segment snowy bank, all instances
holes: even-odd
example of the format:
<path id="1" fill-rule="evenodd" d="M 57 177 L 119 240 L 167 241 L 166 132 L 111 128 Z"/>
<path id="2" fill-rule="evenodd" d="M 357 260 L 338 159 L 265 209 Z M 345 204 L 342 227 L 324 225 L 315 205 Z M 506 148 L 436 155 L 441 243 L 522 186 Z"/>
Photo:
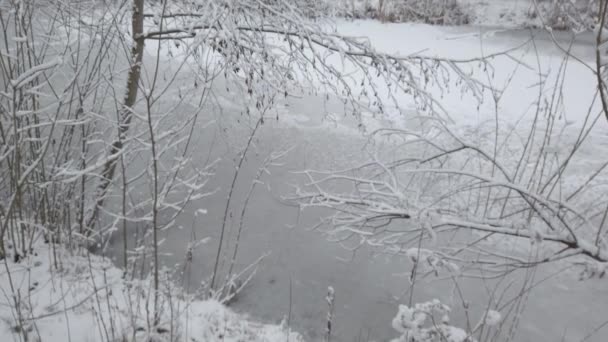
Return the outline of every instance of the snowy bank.
<path id="1" fill-rule="evenodd" d="M 332 10 L 337 17 L 377 19 L 386 22 L 413 22 L 452 26 L 457 25 L 511 28 L 526 28 L 530 27 L 541 28 L 547 26 L 557 29 L 568 30 L 579 30 L 593 21 L 593 12 L 598 5 L 586 0 L 573 0 L 557 2 L 546 0 L 533 1 L 533 0 L 429 0 L 422 1 L 412 0 L 395 1 L 391 0 L 343 0 L 335 1 L 326 0 L 324 5 Z"/>
<path id="2" fill-rule="evenodd" d="M 88 341 L 263 341 L 271 342 L 302 341 L 300 334 L 290 332 L 286 325 L 273 325 L 258 323 L 233 312 L 215 300 L 197 300 L 182 292 L 169 281 L 163 281 L 163 292 L 160 296 L 158 324 L 154 324 L 151 282 L 144 280 L 127 281 L 122 279 L 122 271 L 105 258 L 83 252 L 75 253 L 59 247 L 54 249 L 47 245 L 37 245 L 34 254 L 17 263 L 5 259 L 3 269 L 0 275 L 0 288 L 2 295 L 0 302 L 0 341 L 43 341 L 47 342 Z"/>

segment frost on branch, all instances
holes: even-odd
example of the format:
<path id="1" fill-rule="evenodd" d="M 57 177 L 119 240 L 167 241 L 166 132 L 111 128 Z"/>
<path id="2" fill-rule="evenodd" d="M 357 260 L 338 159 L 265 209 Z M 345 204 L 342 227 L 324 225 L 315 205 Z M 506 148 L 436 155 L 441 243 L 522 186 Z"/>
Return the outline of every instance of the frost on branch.
<path id="1" fill-rule="evenodd" d="M 399 108 L 396 98 L 400 94 L 412 98 L 419 108 L 428 111 L 443 111 L 425 89 L 431 86 L 444 87 L 446 82 L 459 81 L 453 77 L 450 81 L 450 69 L 456 74 L 467 74 L 460 68 L 461 62 L 418 55 L 394 55 L 377 51 L 367 39 L 342 35 L 331 22 L 323 20 L 311 20 L 308 12 L 315 7 L 306 1 L 284 1 L 219 0 L 215 1 L 202 1 L 176 6 L 169 5 L 165 15 L 166 24 L 162 29 L 154 28 L 144 33 L 147 40 L 180 41 L 179 50 L 184 50 L 198 60 L 213 59 L 221 74 L 230 81 L 229 88 L 238 87 L 254 100 L 256 107 L 265 105 L 272 100 L 271 94 L 313 93 L 322 95 L 335 94 L 348 104 L 354 115 L 360 115 L 362 110 L 383 113 L 389 103 Z M 471 80 L 462 83 L 467 90 L 479 94 L 482 83 Z M 152 7 L 146 14 L 146 18 L 156 18 L 161 9 Z M 174 51 L 173 44 L 169 44 L 168 51 Z M 387 94 L 385 87 L 391 90 Z"/>
<path id="2" fill-rule="evenodd" d="M 459 266 L 444 255 L 440 253 L 427 249 L 419 248 L 411 248 L 406 251 L 407 256 L 411 262 L 422 270 L 427 270 L 439 275 L 441 271 L 451 274 L 457 275 L 460 271 Z"/>
<path id="3" fill-rule="evenodd" d="M 588 261 L 580 263 L 582 268 L 579 274 L 579 279 L 582 280 L 592 279 L 596 278 L 600 279 L 604 278 L 608 270 L 608 263 L 605 262 Z"/>
<path id="4" fill-rule="evenodd" d="M 589 167 L 587 160 L 573 152 L 569 145 L 573 137 L 560 131 L 531 131 L 528 141 L 550 135 L 568 148 L 546 152 L 553 147 L 549 144 L 541 145 L 525 144 L 526 139 L 515 141 L 507 135 L 505 141 L 495 140 L 493 128 L 483 124 L 476 128 L 455 129 L 438 120 L 429 120 L 417 131 L 398 128 L 380 128 L 369 135 L 363 162 L 338 171 L 306 170 L 302 172 L 306 183 L 295 191 L 294 199 L 304 211 L 310 207 L 332 209 L 316 227 L 351 250 L 366 245 L 406 257 L 418 265 L 417 271 L 432 272 L 440 276 L 443 268 L 467 276 L 496 277 L 516 269 L 572 258 L 576 261 L 584 257 L 600 262 L 608 262 L 608 248 L 605 231 L 594 217 L 602 217 L 606 206 L 593 203 L 606 200 L 605 195 L 597 196 L 601 191 L 605 194 L 607 175 L 601 162 Z M 508 152 L 494 153 L 492 146 L 508 146 Z M 543 120 L 536 119 L 535 125 L 548 125 Z M 540 162 L 556 159 L 563 162 Z M 589 170 L 587 175 L 579 170 Z"/>

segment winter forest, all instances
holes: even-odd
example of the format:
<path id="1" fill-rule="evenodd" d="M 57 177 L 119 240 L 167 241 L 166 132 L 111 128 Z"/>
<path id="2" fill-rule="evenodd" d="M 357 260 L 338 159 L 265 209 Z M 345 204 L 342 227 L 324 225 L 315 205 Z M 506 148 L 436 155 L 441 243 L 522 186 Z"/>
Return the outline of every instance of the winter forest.
<path id="1" fill-rule="evenodd" d="M 491 342 L 608 342 L 608 0 L 0 0 L 0 342 Z"/>

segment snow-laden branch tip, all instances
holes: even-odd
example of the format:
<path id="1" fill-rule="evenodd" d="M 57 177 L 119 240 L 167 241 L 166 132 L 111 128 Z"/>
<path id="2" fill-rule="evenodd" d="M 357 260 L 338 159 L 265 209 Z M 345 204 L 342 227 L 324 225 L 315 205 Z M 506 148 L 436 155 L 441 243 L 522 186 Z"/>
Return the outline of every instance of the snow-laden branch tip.
<path id="1" fill-rule="evenodd" d="M 10 80 L 11 87 L 16 90 L 38 77 L 39 75 L 47 70 L 52 69 L 62 64 L 63 64 L 63 59 L 59 57 L 58 58 L 35 66 L 27 70 L 20 74 L 17 78 Z"/>

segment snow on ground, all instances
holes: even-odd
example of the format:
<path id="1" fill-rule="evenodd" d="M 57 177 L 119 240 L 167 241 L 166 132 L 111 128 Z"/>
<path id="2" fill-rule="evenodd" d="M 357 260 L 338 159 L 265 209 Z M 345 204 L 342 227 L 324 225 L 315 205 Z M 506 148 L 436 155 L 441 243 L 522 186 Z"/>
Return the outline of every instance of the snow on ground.
<path id="1" fill-rule="evenodd" d="M 270 342 L 301 341 L 301 337 L 296 333 L 287 334 L 288 328 L 284 326 L 263 324 L 251 321 L 246 317 L 235 313 L 218 302 L 211 300 L 201 301 L 187 296 L 168 282 L 163 282 L 160 304 L 162 314 L 159 327 L 150 332 L 148 328 L 152 320 L 152 298 L 150 281 L 126 281 L 122 279 L 122 271 L 113 265 L 109 259 L 83 252 L 73 253 L 59 247 L 54 251 L 48 245 L 40 243 L 33 248 L 35 254 L 17 263 L 3 259 L 4 266 L 0 274 L 0 342 L 17 341 L 34 341 L 55 342 L 78 341 L 171 341 L 178 340 L 191 342 L 202 341 L 265 341 Z"/>

